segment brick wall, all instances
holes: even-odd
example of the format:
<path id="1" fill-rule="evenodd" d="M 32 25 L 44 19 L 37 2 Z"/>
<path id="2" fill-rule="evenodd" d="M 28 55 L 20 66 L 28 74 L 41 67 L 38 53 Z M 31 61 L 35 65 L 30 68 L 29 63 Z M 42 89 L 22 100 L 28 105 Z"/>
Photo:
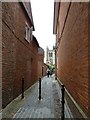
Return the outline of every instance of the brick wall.
<path id="1" fill-rule="evenodd" d="M 31 70 L 32 68 L 31 75 L 31 80 L 33 85 L 37 80 L 38 82 L 38 47 L 36 43 L 34 42 L 36 41 L 32 41 L 32 46 L 31 44 L 32 50 L 31 57 L 32 55 L 31 60 Z"/>
<path id="2" fill-rule="evenodd" d="M 89 118 L 90 116 L 90 21 L 89 23 L 90 19 L 90 3 L 89 1 L 88 8 L 88 80 L 89 78 L 88 83 L 88 95 L 89 93 L 88 98 L 89 98 L 88 102 L 89 106 L 88 104 L 89 108 L 88 106 L 89 111 L 88 109 L 89 113 Z"/>
<path id="3" fill-rule="evenodd" d="M 65 86 L 66 88 L 69 92 L 86 114 L 88 114 L 90 113 L 90 109 L 88 110 L 88 88 L 88 3 L 61 3 L 60 6 L 59 17 L 58 22 L 57 33 L 58 31 L 57 40 L 57 71 L 58 77 L 62 82 Z M 59 39 L 60 37 L 62 38 L 61 39 Z M 61 37 L 61 33 L 62 35 L 62 37 Z M 65 21 L 66 19 L 66 23 Z M 63 29 L 63 33 L 62 31 Z"/>
<path id="4" fill-rule="evenodd" d="M 45 76 L 47 72 L 47 64 L 44 63 L 43 66 L 43 75 Z"/>
<path id="5" fill-rule="evenodd" d="M 16 47 L 14 41 L 16 40 L 14 35 L 13 33 L 15 29 L 14 28 L 14 24 L 15 20 L 13 18 L 14 12 L 13 8 L 14 10 L 15 7 L 13 3 L 11 8 L 10 5 L 11 7 L 11 2 L 9 5 L 4 3 L 2 6 L 2 11 L 3 9 L 2 14 L 2 51 L 3 49 L 2 54 L 2 63 L 3 61 L 2 66 L 2 91 L 3 95 L 2 98 L 2 102 L 3 106 L 5 105 L 13 99 L 13 86 L 14 78 L 15 62 L 15 52 L 14 48 Z"/>
<path id="6" fill-rule="evenodd" d="M 0 112 L 2 108 L 2 11 L 1 13 L 2 9 L 2 3 L 0 1 Z"/>
<path id="7" fill-rule="evenodd" d="M 41 79 L 44 74 L 44 70 L 43 72 L 44 69 L 44 65 L 43 67 L 44 61 L 44 50 L 42 48 L 38 48 L 38 80 L 40 77 Z"/>
<path id="8" fill-rule="evenodd" d="M 3 9 L 2 14 L 2 47 L 3 45 L 2 52 L 2 63 L 3 61 L 2 68 L 2 93 L 3 91 L 2 102 L 4 108 L 7 104 L 21 93 L 21 81 L 24 76 L 25 84 L 25 90 L 37 81 L 37 68 L 38 62 L 37 64 L 38 56 L 38 46 L 32 41 L 31 40 L 29 44 L 25 39 L 25 21 L 26 23 L 26 20 L 30 27 L 31 25 L 31 23 L 29 18 L 25 12 L 22 4 L 20 3 L 12 3 L 8 2 L 10 3 L 3 3 L 2 8 Z"/>

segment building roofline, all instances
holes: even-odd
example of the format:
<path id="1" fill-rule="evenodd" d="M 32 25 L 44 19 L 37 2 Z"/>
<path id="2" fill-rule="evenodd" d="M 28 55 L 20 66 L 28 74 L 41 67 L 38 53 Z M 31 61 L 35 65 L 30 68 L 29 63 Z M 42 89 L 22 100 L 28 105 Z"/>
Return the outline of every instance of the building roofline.
<path id="1" fill-rule="evenodd" d="M 34 23 L 33 19 L 32 10 L 32 5 L 29 3 L 30 4 L 31 14 L 33 27 L 33 31 L 35 31 Z"/>
<path id="2" fill-rule="evenodd" d="M 23 6 L 25 10 L 25 11 L 27 14 L 30 20 L 33 27 L 33 31 L 35 31 L 35 29 L 33 19 L 31 6 L 30 2 L 29 2 L 31 14 L 29 13 L 26 6 L 24 2 L 21 1 L 23 0 L 20 0 L 20 2 Z"/>
<path id="3" fill-rule="evenodd" d="M 39 56 L 40 55 L 44 55 L 44 49 L 43 48 L 39 46 L 38 51 Z"/>
<path id="4" fill-rule="evenodd" d="M 33 40 L 36 44 L 38 48 L 40 47 L 38 42 L 35 36 L 33 34 Z"/>
<path id="5" fill-rule="evenodd" d="M 59 14 L 60 2 L 58 2 L 54 1 L 54 11 L 53 24 L 53 34 L 56 34 L 57 26 L 58 18 Z"/>

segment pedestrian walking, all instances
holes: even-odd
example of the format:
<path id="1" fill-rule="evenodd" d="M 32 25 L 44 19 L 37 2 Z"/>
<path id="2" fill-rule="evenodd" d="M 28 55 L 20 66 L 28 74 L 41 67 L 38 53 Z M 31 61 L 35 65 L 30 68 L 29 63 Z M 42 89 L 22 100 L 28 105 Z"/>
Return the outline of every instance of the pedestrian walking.
<path id="1" fill-rule="evenodd" d="M 49 67 L 47 70 L 47 77 L 49 77 L 50 73 Z"/>
<path id="2" fill-rule="evenodd" d="M 50 69 L 50 76 L 52 76 L 52 71 Z"/>

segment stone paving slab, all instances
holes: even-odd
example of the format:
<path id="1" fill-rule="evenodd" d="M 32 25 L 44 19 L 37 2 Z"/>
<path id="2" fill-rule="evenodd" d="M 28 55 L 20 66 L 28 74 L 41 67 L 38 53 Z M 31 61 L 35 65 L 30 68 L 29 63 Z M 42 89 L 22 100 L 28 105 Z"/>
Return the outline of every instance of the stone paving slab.
<path id="1" fill-rule="evenodd" d="M 13 118 L 55 118 L 54 103 L 53 95 L 52 80 L 54 79 L 45 77 L 42 79 L 42 98 L 39 102 L 38 97 L 38 85 L 37 83 L 35 87 L 34 85 L 34 92 L 33 90 L 31 94 L 33 95 L 28 96 L 28 97 L 25 104 L 24 104 L 22 108 L 19 109 L 19 112 L 16 113 Z"/>
<path id="2" fill-rule="evenodd" d="M 55 79 L 54 76 L 52 76 L 48 78 L 46 77 L 45 76 L 42 80 L 42 90 L 41 95 L 42 93 L 42 99 L 40 100 L 38 100 L 38 91 L 39 85 L 38 87 L 38 82 L 30 89 L 25 96 L 25 98 L 21 101 L 22 103 L 18 108 L 18 109 L 14 114 L 12 117 L 13 118 L 61 118 L 61 89 L 58 83 Z M 72 117 L 73 119 L 73 117 L 67 104 L 65 106 L 65 117 L 68 118 Z M 12 104 L 11 106 L 13 106 Z M 7 110 L 8 112 L 8 109 Z M 4 119 L 4 116 L 3 117 Z"/>

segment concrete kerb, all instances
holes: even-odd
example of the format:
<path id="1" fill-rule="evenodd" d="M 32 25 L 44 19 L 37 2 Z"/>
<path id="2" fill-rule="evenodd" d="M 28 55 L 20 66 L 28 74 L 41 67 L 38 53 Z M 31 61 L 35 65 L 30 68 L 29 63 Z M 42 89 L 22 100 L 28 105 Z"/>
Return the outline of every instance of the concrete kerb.
<path id="1" fill-rule="evenodd" d="M 80 107 L 76 102 L 72 96 L 71 95 L 65 87 L 65 91 L 68 96 L 75 106 L 82 116 L 83 118 L 87 119 L 88 118 L 81 108 Z M 57 77 L 57 80 L 60 86 L 62 85 L 62 83 Z M 65 97 L 65 101 L 68 105 L 68 103 L 67 101 Z"/>

